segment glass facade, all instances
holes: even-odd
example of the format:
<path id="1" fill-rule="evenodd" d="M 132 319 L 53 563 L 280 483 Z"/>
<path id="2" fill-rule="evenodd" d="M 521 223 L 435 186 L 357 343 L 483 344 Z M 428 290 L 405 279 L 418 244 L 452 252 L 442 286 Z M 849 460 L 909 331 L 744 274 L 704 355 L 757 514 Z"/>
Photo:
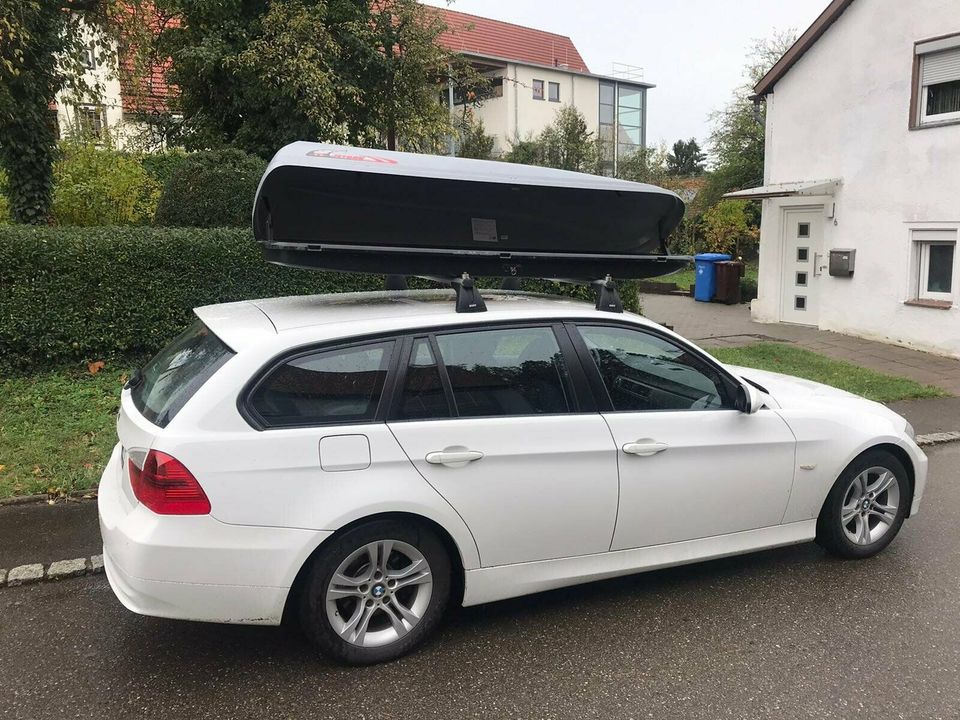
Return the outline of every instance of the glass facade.
<path id="1" fill-rule="evenodd" d="M 605 174 L 614 175 L 616 171 L 618 160 L 628 157 L 643 147 L 645 143 L 644 121 L 645 117 L 645 99 L 646 89 L 632 84 L 614 81 L 600 81 L 599 98 L 599 135 L 603 149 L 603 167 Z"/>

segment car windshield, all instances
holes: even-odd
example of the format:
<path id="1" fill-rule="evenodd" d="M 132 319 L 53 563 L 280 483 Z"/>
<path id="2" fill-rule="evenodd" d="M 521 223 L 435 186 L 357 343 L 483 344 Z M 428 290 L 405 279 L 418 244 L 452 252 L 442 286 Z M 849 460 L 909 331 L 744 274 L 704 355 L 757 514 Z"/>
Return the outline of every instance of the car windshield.
<path id="1" fill-rule="evenodd" d="M 235 354 L 213 333 L 198 320 L 155 356 L 141 371 L 141 380 L 131 388 L 133 402 L 142 415 L 149 421 L 161 427 L 165 427 L 209 378 L 228 360 Z"/>

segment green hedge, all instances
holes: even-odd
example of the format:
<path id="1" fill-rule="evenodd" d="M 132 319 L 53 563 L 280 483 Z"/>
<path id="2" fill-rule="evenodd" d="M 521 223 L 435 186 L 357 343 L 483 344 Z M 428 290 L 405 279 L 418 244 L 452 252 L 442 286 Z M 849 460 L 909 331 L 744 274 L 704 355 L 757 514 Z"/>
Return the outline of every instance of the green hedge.
<path id="1" fill-rule="evenodd" d="M 125 356 L 140 356 L 157 351 L 189 321 L 193 307 L 222 302 L 274 296 L 383 289 L 381 276 L 313 272 L 265 264 L 249 229 L 166 229 L 143 227 L 62 228 L 0 225 L 0 362 L 3 367 L 19 369 Z M 590 298 L 590 289 L 538 281 L 525 284 L 526 289 Z M 637 310 L 637 292 L 628 282 L 620 289 L 626 305 Z"/>
<path id="2" fill-rule="evenodd" d="M 256 189 L 266 168 L 266 162 L 260 158 L 236 149 L 197 152 L 187 155 L 178 163 L 174 161 L 164 184 L 154 218 L 156 226 L 212 228 L 217 227 L 249 227 L 251 220 L 251 210 Z"/>

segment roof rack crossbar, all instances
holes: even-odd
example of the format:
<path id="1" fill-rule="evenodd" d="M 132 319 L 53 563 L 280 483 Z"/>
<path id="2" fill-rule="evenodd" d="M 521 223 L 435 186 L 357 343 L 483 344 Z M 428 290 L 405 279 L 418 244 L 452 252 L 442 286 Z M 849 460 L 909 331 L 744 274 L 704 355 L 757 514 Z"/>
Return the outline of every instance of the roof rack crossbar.
<path id="1" fill-rule="evenodd" d="M 456 312 L 461 313 L 485 312 L 487 309 L 483 299 L 475 285 L 474 281 L 467 273 L 463 273 L 462 277 L 452 280 L 451 284 L 456 293 Z"/>

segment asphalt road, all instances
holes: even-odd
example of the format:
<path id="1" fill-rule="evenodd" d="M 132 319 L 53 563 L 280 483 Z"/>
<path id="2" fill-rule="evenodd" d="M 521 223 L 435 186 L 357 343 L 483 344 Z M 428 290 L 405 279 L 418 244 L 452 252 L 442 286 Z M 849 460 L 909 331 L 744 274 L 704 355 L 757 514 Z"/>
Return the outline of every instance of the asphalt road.
<path id="1" fill-rule="evenodd" d="M 612 718 L 960 718 L 960 444 L 931 449 L 931 479 L 921 515 L 907 522 L 899 538 L 880 556 L 864 562 L 831 560 L 812 544 L 653 573 L 454 612 L 439 638 L 415 655 L 392 664 L 362 669 L 336 667 L 317 657 L 294 631 L 195 624 L 138 617 L 120 607 L 102 576 L 0 591 L 0 718 Z"/>

